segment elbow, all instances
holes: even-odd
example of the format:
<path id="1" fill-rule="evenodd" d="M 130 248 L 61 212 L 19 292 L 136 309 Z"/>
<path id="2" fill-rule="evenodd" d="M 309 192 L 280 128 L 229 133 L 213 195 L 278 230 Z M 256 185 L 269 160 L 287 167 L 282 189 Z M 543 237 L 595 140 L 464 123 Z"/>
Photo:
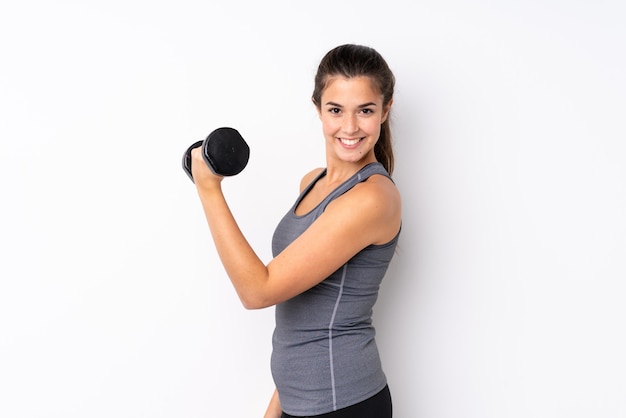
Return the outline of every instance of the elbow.
<path id="1" fill-rule="evenodd" d="M 254 302 L 248 299 L 246 299 L 240 298 L 241 302 L 243 306 L 246 310 L 258 310 L 264 308 L 259 304 Z"/>
<path id="2" fill-rule="evenodd" d="M 276 302 L 270 286 L 268 286 L 269 278 L 262 279 L 257 277 L 257 280 L 250 284 L 245 286 L 241 286 L 237 287 L 237 293 L 242 304 L 246 310 L 257 310 L 269 307 L 275 305 Z"/>
<path id="3" fill-rule="evenodd" d="M 241 303 L 246 310 L 258 310 L 266 308 L 275 305 L 264 298 L 263 298 L 258 295 L 239 295 Z"/>
<path id="4" fill-rule="evenodd" d="M 241 286 L 236 286 L 237 294 L 244 308 L 248 310 L 254 310 L 267 308 L 276 304 L 276 301 L 270 286 L 269 285 L 269 277 L 262 278 L 260 276 L 256 276 L 256 280 Z"/>

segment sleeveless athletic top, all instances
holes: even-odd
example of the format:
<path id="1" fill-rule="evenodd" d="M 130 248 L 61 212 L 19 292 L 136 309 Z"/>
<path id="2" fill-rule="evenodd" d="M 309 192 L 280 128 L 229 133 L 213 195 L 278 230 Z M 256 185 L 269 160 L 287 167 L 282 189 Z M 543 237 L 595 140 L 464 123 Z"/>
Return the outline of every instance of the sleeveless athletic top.
<path id="1" fill-rule="evenodd" d="M 393 256 L 399 234 L 385 245 L 371 245 L 365 248 L 322 282 L 305 292 L 277 305 L 275 309 L 276 325 L 272 340 L 273 348 L 271 363 L 272 375 L 278 391 L 282 408 L 285 413 L 297 416 L 319 415 L 356 404 L 373 396 L 384 388 L 387 382 L 383 372 L 375 340 L 375 330 L 372 324 L 373 307 L 378 295 L 379 286 Z M 375 173 L 390 176 L 380 163 L 375 162 L 366 166 L 330 193 L 320 204 L 307 214 L 300 216 L 295 214 L 296 207 L 317 181 L 327 173 L 325 169 L 305 188 L 289 211 L 276 227 L 272 243 L 273 255 L 277 255 L 302 233 L 322 214 L 329 203 Z"/>

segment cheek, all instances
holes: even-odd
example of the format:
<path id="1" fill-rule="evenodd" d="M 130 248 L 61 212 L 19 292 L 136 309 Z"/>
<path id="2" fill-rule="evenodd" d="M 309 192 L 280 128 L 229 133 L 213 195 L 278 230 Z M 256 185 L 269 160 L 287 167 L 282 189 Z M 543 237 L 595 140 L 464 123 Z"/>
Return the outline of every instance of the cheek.
<path id="1" fill-rule="evenodd" d="M 337 119 L 331 118 L 321 118 L 323 132 L 328 135 L 330 135 L 335 134 L 340 127 L 340 125 L 337 121 Z"/>
<path id="2" fill-rule="evenodd" d="M 367 124 L 363 127 L 367 130 L 367 133 L 373 136 L 376 136 L 377 139 L 380 134 L 381 128 L 381 123 L 379 119 L 374 120 L 372 119 L 373 120 L 368 120 Z"/>

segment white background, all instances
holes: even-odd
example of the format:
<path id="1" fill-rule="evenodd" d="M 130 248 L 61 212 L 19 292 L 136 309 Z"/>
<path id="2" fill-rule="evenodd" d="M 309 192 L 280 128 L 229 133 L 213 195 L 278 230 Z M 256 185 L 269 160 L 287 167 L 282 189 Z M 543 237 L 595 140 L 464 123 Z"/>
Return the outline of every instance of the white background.
<path id="1" fill-rule="evenodd" d="M 246 311 L 241 307 L 214 251 L 193 186 L 179 165 L 184 149 L 219 126 L 236 126 L 251 146 L 251 161 L 243 173 L 224 182 L 225 192 L 242 229 L 260 256 L 269 262 L 272 228 L 295 199 L 301 174 L 324 163 L 321 129 L 310 99 L 316 65 L 327 50 L 346 41 L 372 45 L 384 55 L 398 78 L 393 118 L 397 159 L 396 181 L 404 197 L 404 226 L 400 247 L 384 283 L 374 318 L 398 418 L 626 417 L 626 306 L 626 123 L 626 14 L 622 2 L 614 1 L 336 1 L 45 1 L 3 2 L 0 17 L 0 417 L 42 417 L 261 417 L 273 389 L 268 365 L 274 310 Z"/>

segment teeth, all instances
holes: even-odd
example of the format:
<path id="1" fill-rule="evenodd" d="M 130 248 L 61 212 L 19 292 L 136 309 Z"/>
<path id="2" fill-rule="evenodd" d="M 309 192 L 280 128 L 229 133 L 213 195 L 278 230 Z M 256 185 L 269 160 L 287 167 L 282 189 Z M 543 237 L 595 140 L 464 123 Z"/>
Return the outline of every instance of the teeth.
<path id="1" fill-rule="evenodd" d="M 360 139 L 356 139 L 350 140 L 342 138 L 340 138 L 341 142 L 344 144 L 349 146 L 354 145 L 360 141 Z"/>

